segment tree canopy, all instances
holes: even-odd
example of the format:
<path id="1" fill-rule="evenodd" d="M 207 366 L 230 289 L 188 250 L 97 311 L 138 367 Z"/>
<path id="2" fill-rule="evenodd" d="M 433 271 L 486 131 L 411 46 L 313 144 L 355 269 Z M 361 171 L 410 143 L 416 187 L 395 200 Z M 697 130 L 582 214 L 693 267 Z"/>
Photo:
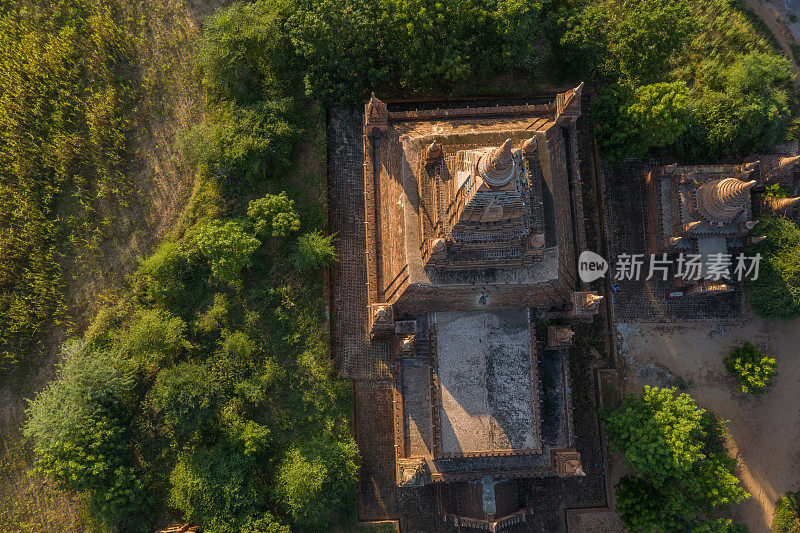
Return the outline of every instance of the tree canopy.
<path id="1" fill-rule="evenodd" d="M 599 0 L 570 4 L 557 10 L 556 55 L 571 73 L 578 71 L 599 83 L 599 96 L 594 118 L 598 129 L 596 137 L 606 157 L 613 162 L 627 157 L 640 157 L 668 145 L 684 159 L 703 161 L 769 149 L 786 136 L 792 118 L 798 111 L 793 95 L 791 62 L 764 38 L 732 0 L 693 2 L 685 0 Z"/>
<path id="2" fill-rule="evenodd" d="M 633 531 L 668 532 L 734 531 L 736 527 L 729 520 L 719 519 L 715 512 L 716 508 L 732 503 L 739 503 L 749 496 L 741 486 L 734 473 L 735 462 L 726 454 L 723 436 L 724 426 L 711 414 L 699 408 L 688 394 L 675 394 L 675 389 L 660 389 L 646 386 L 641 396 L 628 395 L 620 408 L 604 415 L 605 427 L 613 448 L 622 453 L 637 475 L 623 477 L 616 487 L 617 509 L 626 525 Z"/>
<path id="3" fill-rule="evenodd" d="M 727 370 L 738 378 L 741 384 L 741 389 L 743 393 L 762 394 L 770 386 L 776 373 L 776 361 L 773 357 L 763 354 L 756 346 L 746 341 L 742 346 L 735 347 L 732 352 L 724 361 Z"/>

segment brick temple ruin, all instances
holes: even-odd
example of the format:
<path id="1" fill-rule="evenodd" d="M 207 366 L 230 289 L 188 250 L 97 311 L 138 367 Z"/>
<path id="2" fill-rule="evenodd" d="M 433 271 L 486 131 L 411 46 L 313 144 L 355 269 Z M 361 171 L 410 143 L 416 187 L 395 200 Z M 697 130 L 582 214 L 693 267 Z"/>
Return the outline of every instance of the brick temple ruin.
<path id="1" fill-rule="evenodd" d="M 758 160 L 736 165 L 679 166 L 672 165 L 655 168 L 646 174 L 648 201 L 648 247 L 651 254 L 673 256 L 680 253 L 700 255 L 703 265 L 708 265 L 714 256 L 735 254 L 743 249 L 746 242 L 757 242 L 761 240 L 755 220 L 759 214 L 785 215 L 795 208 L 800 198 L 776 198 L 769 195 L 764 186 L 768 183 L 779 183 L 785 175 L 791 173 L 800 161 L 800 157 L 765 156 Z M 686 296 L 730 292 L 735 288 L 730 280 L 720 279 L 703 268 L 697 280 L 687 280 L 672 273 L 671 279 L 676 294 Z"/>
<path id="2" fill-rule="evenodd" d="M 343 345 L 338 349 L 340 374 L 351 379 L 390 377 L 392 397 L 395 483 L 401 491 L 438 484 L 445 492 L 451 483 L 466 482 L 482 483 L 482 517 L 462 515 L 440 504 L 440 516 L 446 523 L 494 530 L 524 520 L 528 511 L 502 499 L 494 484 L 506 479 L 583 476 L 583 464 L 575 448 L 568 350 L 574 334 L 570 324 L 593 320 L 603 297 L 586 289 L 576 277 L 577 254 L 586 247 L 575 119 L 581 115 L 581 84 L 548 104 L 394 111 L 373 95 L 365 107 L 363 127 L 363 158 L 365 301 L 364 319 L 366 351 Z"/>

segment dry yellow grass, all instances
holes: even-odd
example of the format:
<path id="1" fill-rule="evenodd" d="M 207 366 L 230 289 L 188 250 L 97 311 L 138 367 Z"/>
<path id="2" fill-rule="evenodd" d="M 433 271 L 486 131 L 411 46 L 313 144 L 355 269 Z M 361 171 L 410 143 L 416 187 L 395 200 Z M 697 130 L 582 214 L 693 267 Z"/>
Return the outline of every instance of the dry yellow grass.
<path id="1" fill-rule="evenodd" d="M 80 516 L 80 503 L 78 498 L 57 489 L 51 481 L 31 472 L 33 457 L 32 451 L 13 436 L 0 440 L 0 531 L 11 533 L 16 532 L 46 533 L 51 532 L 66 533 L 84 531 L 84 524 Z"/>
<path id="2" fill-rule="evenodd" d="M 52 379 L 59 347 L 67 335 L 81 333 L 105 301 L 114 297 L 126 277 L 137 266 L 139 257 L 147 256 L 174 227 L 190 201 L 196 185 L 196 170 L 182 161 L 177 145 L 181 136 L 205 116 L 204 90 L 191 56 L 202 18 L 228 2 L 217 0 L 129 0 L 128 11 L 135 28 L 136 67 L 132 82 L 137 104 L 128 117 L 133 127 L 129 160 L 123 182 L 123 203 L 99 206 L 98 213 L 101 218 L 99 248 L 88 253 L 84 250 L 75 253 L 65 264 L 67 302 L 75 327 L 51 326 L 47 332 L 45 349 L 6 375 L 0 384 L 0 532 L 85 532 L 87 525 L 81 514 L 80 498 L 57 489 L 51 482 L 32 472 L 33 454 L 29 446 L 20 441 L 19 427 L 24 417 L 25 401 Z"/>

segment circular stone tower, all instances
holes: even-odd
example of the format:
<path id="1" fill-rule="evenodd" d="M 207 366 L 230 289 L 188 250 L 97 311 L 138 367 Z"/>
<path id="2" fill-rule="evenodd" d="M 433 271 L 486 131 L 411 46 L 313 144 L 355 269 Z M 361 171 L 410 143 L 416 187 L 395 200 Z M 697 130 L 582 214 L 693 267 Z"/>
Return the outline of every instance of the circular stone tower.
<path id="1" fill-rule="evenodd" d="M 735 178 L 726 178 L 709 181 L 703 184 L 697 191 L 697 206 L 701 213 L 711 223 L 729 223 L 742 213 L 749 198 L 749 190 L 756 184 L 755 180 L 744 182 Z"/>

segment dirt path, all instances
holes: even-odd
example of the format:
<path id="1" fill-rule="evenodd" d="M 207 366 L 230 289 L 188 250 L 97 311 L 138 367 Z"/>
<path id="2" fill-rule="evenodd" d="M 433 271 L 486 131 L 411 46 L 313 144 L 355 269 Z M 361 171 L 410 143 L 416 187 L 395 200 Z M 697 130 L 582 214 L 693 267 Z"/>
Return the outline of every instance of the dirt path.
<path id="1" fill-rule="evenodd" d="M 753 498 L 735 508 L 735 516 L 749 525 L 753 533 L 765 533 L 769 531 L 776 500 L 787 491 L 800 488 L 800 373 L 800 321 L 781 323 L 767 323 L 752 317 L 739 324 L 721 325 L 717 324 L 631 325 L 622 324 L 618 329 L 620 352 L 629 368 L 627 390 L 638 392 L 645 384 L 665 386 L 676 383 L 676 376 L 693 383 L 688 390 L 702 408 L 714 411 L 729 421 L 729 450 L 740 462 L 740 477 Z M 753 397 L 737 392 L 736 383 L 723 367 L 723 359 L 732 348 L 746 340 L 756 343 L 777 358 L 779 373 L 771 389 L 761 397 Z"/>

